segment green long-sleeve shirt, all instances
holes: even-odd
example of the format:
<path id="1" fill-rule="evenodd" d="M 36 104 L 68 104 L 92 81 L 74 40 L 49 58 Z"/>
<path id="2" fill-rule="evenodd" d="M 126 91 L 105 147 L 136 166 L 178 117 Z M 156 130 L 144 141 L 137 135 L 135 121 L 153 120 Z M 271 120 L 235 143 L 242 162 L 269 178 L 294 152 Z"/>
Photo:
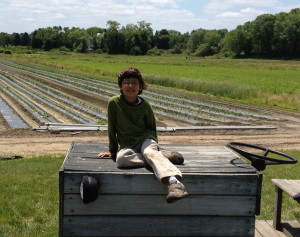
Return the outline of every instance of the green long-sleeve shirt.
<path id="1" fill-rule="evenodd" d="M 157 143 L 156 123 L 153 111 L 150 105 L 146 100 L 142 99 L 140 103 L 136 105 L 129 104 L 122 95 L 118 95 L 110 98 L 108 102 L 108 125 L 109 147 L 109 152 L 116 154 L 118 150 L 126 147 L 130 148 L 134 148 L 141 142 L 145 139 L 148 138 L 155 140 Z"/>

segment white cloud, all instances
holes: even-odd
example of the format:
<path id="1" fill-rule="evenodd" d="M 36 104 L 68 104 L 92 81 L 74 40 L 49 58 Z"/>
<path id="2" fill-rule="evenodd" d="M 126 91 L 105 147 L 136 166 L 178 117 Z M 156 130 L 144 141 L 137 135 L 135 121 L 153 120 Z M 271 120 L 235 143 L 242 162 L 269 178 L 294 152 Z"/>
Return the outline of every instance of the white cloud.
<path id="1" fill-rule="evenodd" d="M 161 6 L 169 6 L 177 8 L 178 6 L 176 2 L 177 1 L 169 0 L 126 0 L 126 2 L 139 5 L 144 5 Z"/>
<path id="2" fill-rule="evenodd" d="M 27 17 L 29 18 L 25 18 L 21 19 L 23 21 L 28 22 L 31 23 L 29 22 L 33 22 L 36 20 L 33 18 Z"/>
<path id="3" fill-rule="evenodd" d="M 244 8 L 246 9 L 242 9 L 239 11 L 243 14 L 245 14 L 250 15 L 248 14 L 255 15 L 260 15 L 266 13 L 266 11 L 259 10 L 251 8 Z"/>
<path id="4" fill-rule="evenodd" d="M 272 8 L 276 8 L 283 5 L 279 0 L 230 0 L 211 0 L 206 6 L 204 10 L 207 12 L 213 12 L 211 13 L 221 12 L 225 10 L 238 8 L 243 7 L 251 8 L 252 7 L 267 7 L 268 9 Z"/>
<path id="5" fill-rule="evenodd" d="M 186 32 L 201 28 L 212 29 L 223 29 L 221 28 L 233 29 L 238 25 L 250 20 L 254 20 L 258 15 L 265 13 L 277 13 L 281 11 L 288 11 L 296 6 L 291 7 L 284 0 L 218 0 L 205 1 L 191 0 L 49 0 L 45 2 L 44 0 L 0 0 L 0 9 L 6 9 L 1 11 L 0 18 L 0 31 L 11 33 L 16 32 L 21 33 L 25 31 L 29 33 L 36 29 L 49 26 L 76 27 L 87 28 L 92 26 L 105 27 L 108 20 L 114 20 L 118 22 L 123 26 L 130 24 L 135 24 L 139 21 L 144 21 L 151 23 L 151 27 L 155 30 L 166 29 L 174 29 L 182 32 Z"/>
<path id="6" fill-rule="evenodd" d="M 148 21 L 153 19 L 152 15 L 159 13 L 160 9 L 156 7 L 159 4 L 173 3 L 173 1 L 157 1 L 153 0 L 143 1 L 139 5 L 133 0 L 127 1 L 127 6 L 124 2 L 119 4 L 120 1 L 101 1 L 91 0 L 87 1 L 71 0 L 66 1 L 48 0 L 47 3 L 41 4 L 41 1 L 25 0 L 11 0 L 13 1 L 0 2 L 0 8 L 5 9 L 0 16 L 0 27 L 7 32 L 16 31 L 20 32 L 27 31 L 31 31 L 37 28 L 41 27 L 57 25 L 68 26 L 76 26 L 86 28 L 92 26 L 96 26 L 105 27 L 107 20 L 114 20 L 118 21 L 123 25 L 130 23 L 136 23 L 137 21 L 144 20 Z M 26 26 L 21 19 L 28 19 L 30 15 L 32 24 Z M 14 29 L 7 29 L 8 26 Z M 152 3 L 152 5 L 148 5 L 146 4 Z"/>
<path id="7" fill-rule="evenodd" d="M 236 12 L 234 12 L 230 11 L 221 13 L 216 15 L 217 18 L 236 18 L 240 17 L 245 18 L 252 18 L 262 14 L 266 13 L 266 12 L 259 10 L 258 10 L 251 8 L 244 8 L 246 9 L 242 9 Z"/>
<path id="8" fill-rule="evenodd" d="M 230 12 L 224 12 L 220 14 L 216 15 L 216 17 L 221 18 L 237 18 L 242 16 L 243 15 L 239 12 L 232 12 L 228 11 Z"/>
<path id="9" fill-rule="evenodd" d="M 292 8 L 296 8 L 298 6 L 292 6 L 281 0 L 263 0 L 265 1 L 257 0 L 212 0 L 205 6 L 204 11 L 207 15 L 214 15 L 213 20 L 215 26 L 220 26 L 216 28 L 226 28 L 229 30 L 233 29 L 237 26 L 249 21 L 255 20 L 257 16 L 268 13 L 275 14 L 283 11 L 287 12 L 291 10 Z"/>
<path id="10" fill-rule="evenodd" d="M 223 26 L 229 30 L 230 30 L 234 29 L 237 25 L 241 25 L 246 22 L 249 21 L 255 20 L 256 17 L 267 12 L 260 10 L 259 10 L 252 8 L 244 8 L 237 11 L 227 11 L 216 15 L 216 20 L 220 22 L 222 22 Z"/>

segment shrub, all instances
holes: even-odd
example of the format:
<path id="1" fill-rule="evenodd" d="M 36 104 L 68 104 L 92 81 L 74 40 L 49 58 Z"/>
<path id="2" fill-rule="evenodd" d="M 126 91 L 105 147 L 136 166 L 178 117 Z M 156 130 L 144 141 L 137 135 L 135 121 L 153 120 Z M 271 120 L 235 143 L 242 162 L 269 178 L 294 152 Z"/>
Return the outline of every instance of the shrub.
<path id="1" fill-rule="evenodd" d="M 207 56 L 211 55 L 211 48 L 209 44 L 205 43 L 206 44 L 201 44 L 198 48 L 195 53 L 195 56 L 201 57 L 202 56 Z"/>
<path id="2" fill-rule="evenodd" d="M 152 49 L 148 50 L 147 55 L 157 55 L 157 56 L 161 55 L 161 51 L 157 48 L 157 46 L 153 47 Z"/>
<path id="3" fill-rule="evenodd" d="M 59 48 L 59 51 L 62 52 L 70 52 L 70 50 L 64 46 L 63 46 Z"/>
<path id="4" fill-rule="evenodd" d="M 100 54 L 104 53 L 102 49 L 97 49 L 96 52 L 98 54 Z"/>
<path id="5" fill-rule="evenodd" d="M 142 51 L 141 53 L 141 50 L 139 46 L 134 46 L 134 47 L 130 49 L 129 54 L 132 55 L 141 55 Z"/>
<path id="6" fill-rule="evenodd" d="M 173 54 L 181 54 L 182 52 L 182 51 L 179 47 L 175 47 L 175 48 L 170 50 L 170 53 Z"/>
<path id="7" fill-rule="evenodd" d="M 224 57 L 228 57 L 233 58 L 235 57 L 235 53 L 231 52 L 232 51 L 228 51 L 223 53 Z"/>

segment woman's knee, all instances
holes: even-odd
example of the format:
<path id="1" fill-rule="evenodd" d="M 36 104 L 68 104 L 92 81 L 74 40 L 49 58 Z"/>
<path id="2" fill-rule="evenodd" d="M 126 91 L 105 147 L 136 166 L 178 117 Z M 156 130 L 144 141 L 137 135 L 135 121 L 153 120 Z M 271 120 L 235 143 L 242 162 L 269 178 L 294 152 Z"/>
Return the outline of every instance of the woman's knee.
<path id="1" fill-rule="evenodd" d="M 116 158 L 116 162 L 119 168 L 120 167 L 127 167 L 128 165 L 128 156 L 134 155 L 135 153 L 136 152 L 132 149 L 123 149 L 119 151 Z"/>
<path id="2" fill-rule="evenodd" d="M 144 154 L 144 156 L 150 155 L 154 153 L 152 152 L 156 152 L 159 151 L 159 146 L 154 140 L 150 139 L 146 139 L 143 144 L 141 149 L 143 154 Z"/>

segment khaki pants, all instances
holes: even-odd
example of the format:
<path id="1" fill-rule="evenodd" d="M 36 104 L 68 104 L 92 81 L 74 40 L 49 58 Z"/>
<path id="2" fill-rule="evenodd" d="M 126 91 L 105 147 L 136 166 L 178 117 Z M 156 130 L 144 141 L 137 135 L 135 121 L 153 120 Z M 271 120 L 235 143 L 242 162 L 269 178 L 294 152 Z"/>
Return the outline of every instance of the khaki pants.
<path id="1" fill-rule="evenodd" d="M 116 160 L 118 167 L 122 168 L 139 167 L 146 167 L 147 165 L 151 166 L 157 178 L 164 183 L 168 181 L 165 178 L 172 176 L 176 176 L 179 180 L 182 176 L 182 175 L 179 169 L 169 161 L 169 159 L 162 155 L 162 153 L 159 148 L 159 146 L 154 140 L 150 139 L 146 139 L 134 149 L 128 148 L 121 149 L 117 154 Z"/>

